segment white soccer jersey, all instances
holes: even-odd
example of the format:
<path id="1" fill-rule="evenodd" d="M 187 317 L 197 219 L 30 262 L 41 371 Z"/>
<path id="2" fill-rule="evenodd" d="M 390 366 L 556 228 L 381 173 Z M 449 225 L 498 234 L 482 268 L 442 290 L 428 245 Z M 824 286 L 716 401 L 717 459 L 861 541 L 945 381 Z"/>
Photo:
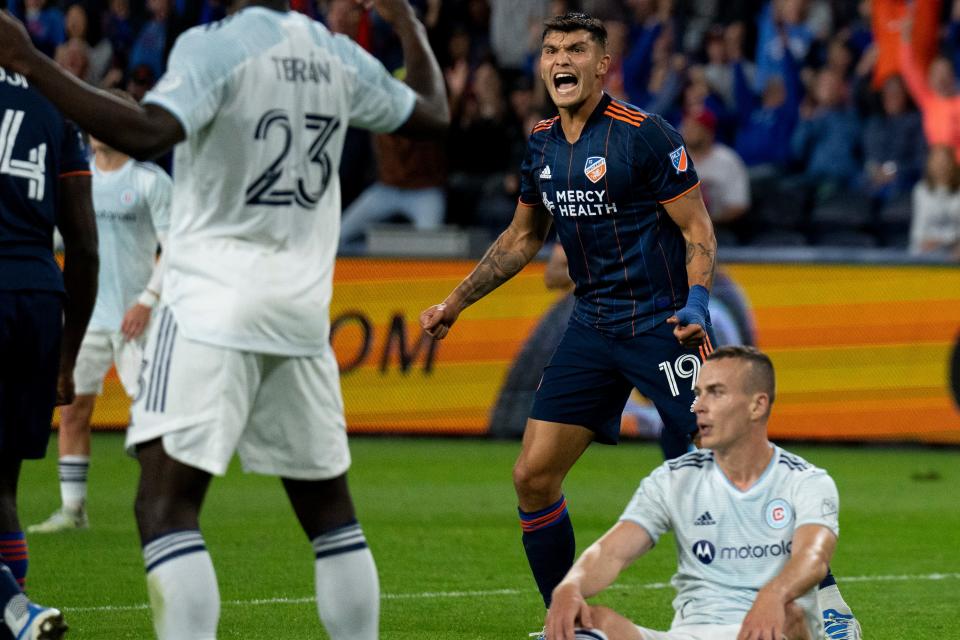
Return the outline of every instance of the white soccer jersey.
<path id="1" fill-rule="evenodd" d="M 100 263 L 97 298 L 89 325 L 90 329 L 114 332 L 119 331 L 125 313 L 137 300 L 146 287 L 153 272 L 158 244 L 158 233 L 166 233 L 169 224 L 172 183 L 170 177 L 156 165 L 129 160 L 117 171 L 106 172 L 99 170 L 92 161 L 92 196 L 99 241 Z"/>
<path id="2" fill-rule="evenodd" d="M 676 589 L 674 628 L 695 624 L 740 624 L 752 605 L 758 590 L 776 576 L 789 558 L 794 530 L 801 525 L 818 524 L 838 533 L 838 496 L 835 484 L 826 472 L 775 446 L 772 460 L 760 479 L 747 491 L 738 490 L 724 475 L 709 450 L 699 450 L 665 463 L 644 479 L 621 518 L 642 525 L 656 542 L 665 531 L 673 530 L 676 536 L 678 570 L 671 581 Z M 817 603 L 816 587 L 796 601 L 804 610 L 815 638 L 822 634 L 821 614 Z"/>
<path id="3" fill-rule="evenodd" d="M 170 56 L 167 72 L 144 101 L 164 107 L 180 121 L 188 138 L 175 149 L 173 212 L 169 237 L 163 295 L 186 338 L 238 350 L 296 356 L 322 353 L 330 335 L 328 314 L 341 211 L 338 172 L 345 133 L 350 125 L 385 133 L 396 130 L 410 117 L 416 96 L 411 89 L 393 78 L 375 58 L 344 36 L 331 34 L 324 26 L 300 14 L 251 6 L 220 22 L 191 29 L 179 37 Z"/>

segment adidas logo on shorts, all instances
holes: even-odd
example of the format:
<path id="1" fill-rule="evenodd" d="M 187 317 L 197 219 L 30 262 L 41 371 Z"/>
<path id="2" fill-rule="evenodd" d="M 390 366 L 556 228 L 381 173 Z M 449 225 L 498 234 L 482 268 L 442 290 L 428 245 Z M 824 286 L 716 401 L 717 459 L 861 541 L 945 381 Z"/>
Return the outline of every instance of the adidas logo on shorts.
<path id="1" fill-rule="evenodd" d="M 694 522 L 694 526 L 712 525 L 716 525 L 716 521 L 712 517 L 708 511 L 700 515 Z"/>

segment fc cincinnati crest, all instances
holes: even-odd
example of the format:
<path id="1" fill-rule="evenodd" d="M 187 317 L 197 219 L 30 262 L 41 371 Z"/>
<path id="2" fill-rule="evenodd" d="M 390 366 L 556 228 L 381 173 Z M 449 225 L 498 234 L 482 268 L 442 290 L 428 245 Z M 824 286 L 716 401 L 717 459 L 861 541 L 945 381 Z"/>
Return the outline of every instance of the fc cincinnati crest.
<path id="1" fill-rule="evenodd" d="M 596 183 L 604 177 L 606 173 L 606 162 L 604 157 L 588 157 L 585 164 L 584 172 L 587 177 L 592 183 Z"/>
<path id="2" fill-rule="evenodd" d="M 687 153 L 684 146 L 680 146 L 669 154 L 671 162 L 677 173 L 685 172 L 689 166 Z"/>

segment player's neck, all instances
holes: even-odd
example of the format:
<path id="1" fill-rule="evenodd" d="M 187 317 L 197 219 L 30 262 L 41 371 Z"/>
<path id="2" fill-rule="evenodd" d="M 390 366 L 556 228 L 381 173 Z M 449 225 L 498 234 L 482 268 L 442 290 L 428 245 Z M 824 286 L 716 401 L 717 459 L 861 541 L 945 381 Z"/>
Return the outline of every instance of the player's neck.
<path id="1" fill-rule="evenodd" d="M 94 156 L 94 160 L 96 168 L 101 171 L 108 172 L 119 170 L 131 157 L 114 150 L 98 150 Z"/>
<path id="2" fill-rule="evenodd" d="M 720 469 L 729 481 L 741 491 L 745 491 L 752 487 L 763 474 L 769 465 L 774 453 L 774 446 L 765 437 L 761 440 L 750 440 L 724 450 L 714 450 L 714 457 Z"/>
<path id="3" fill-rule="evenodd" d="M 583 102 L 571 108 L 562 108 L 558 109 L 562 128 L 567 141 L 572 144 L 578 141 L 585 125 L 595 109 L 600 102 L 603 96 L 603 92 L 599 91 Z"/>

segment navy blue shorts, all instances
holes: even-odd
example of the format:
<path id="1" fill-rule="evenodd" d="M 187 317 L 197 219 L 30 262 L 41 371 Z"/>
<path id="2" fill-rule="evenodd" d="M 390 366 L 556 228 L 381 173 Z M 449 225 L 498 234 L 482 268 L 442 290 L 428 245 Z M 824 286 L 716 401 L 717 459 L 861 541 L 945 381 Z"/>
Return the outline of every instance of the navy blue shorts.
<path id="1" fill-rule="evenodd" d="M 684 453 L 692 435 L 697 430 L 695 417 L 691 410 L 694 399 L 692 388 L 702 362 L 699 349 L 682 347 L 672 332 L 672 326 L 665 323 L 652 330 L 631 338 L 613 338 L 571 317 L 566 331 L 544 372 L 530 414 L 532 419 L 583 426 L 595 432 L 595 441 L 614 445 L 619 439 L 622 411 L 634 386 L 654 404 L 664 422 L 664 434 L 660 442 L 669 458 Z"/>
<path id="2" fill-rule="evenodd" d="M 62 294 L 50 291 L 0 291 L 0 451 L 24 459 L 44 458 L 51 429 L 51 421 L 56 398 L 62 328 Z"/>

